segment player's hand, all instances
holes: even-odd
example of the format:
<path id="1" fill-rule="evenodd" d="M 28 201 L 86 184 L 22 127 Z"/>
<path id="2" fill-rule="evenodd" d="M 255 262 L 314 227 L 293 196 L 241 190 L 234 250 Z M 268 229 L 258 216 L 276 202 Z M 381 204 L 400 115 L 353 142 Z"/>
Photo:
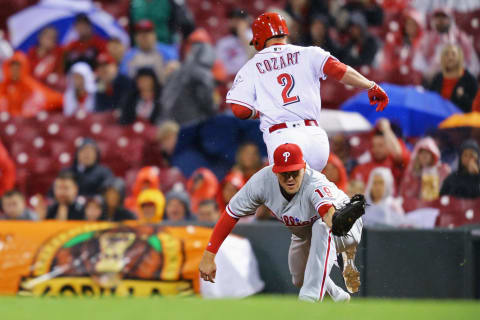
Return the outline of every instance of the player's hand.
<path id="1" fill-rule="evenodd" d="M 200 277 L 205 281 L 209 281 L 213 283 L 215 283 L 214 278 L 215 280 L 216 272 L 216 265 L 214 260 L 216 255 L 208 251 L 205 251 L 201 261 L 199 265 Z"/>
<path id="2" fill-rule="evenodd" d="M 370 102 L 371 106 L 372 105 L 378 104 L 377 105 L 376 111 L 383 111 L 389 102 L 389 100 L 388 96 L 384 90 L 379 86 L 375 83 L 372 88 L 371 87 L 368 91 L 368 95 Z"/>

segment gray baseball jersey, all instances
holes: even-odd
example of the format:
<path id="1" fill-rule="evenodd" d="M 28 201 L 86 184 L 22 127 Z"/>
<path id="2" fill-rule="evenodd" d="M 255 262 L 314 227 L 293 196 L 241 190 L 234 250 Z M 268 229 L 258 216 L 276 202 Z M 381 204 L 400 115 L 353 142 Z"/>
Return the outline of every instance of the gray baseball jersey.
<path id="1" fill-rule="evenodd" d="M 289 201 L 282 196 L 278 179 L 272 171 L 272 165 L 266 167 L 254 174 L 238 193 L 232 198 L 227 206 L 226 211 L 230 216 L 237 218 L 254 214 L 257 208 L 262 204 L 269 208 L 278 220 L 282 221 L 294 234 L 302 238 L 305 236 L 305 226 L 311 226 L 320 216 L 318 212 L 319 208 L 325 205 L 332 205 L 336 208 L 340 208 L 349 201 L 348 196 L 327 179 L 323 174 L 310 168 L 307 166 L 302 184 L 296 195 Z"/>

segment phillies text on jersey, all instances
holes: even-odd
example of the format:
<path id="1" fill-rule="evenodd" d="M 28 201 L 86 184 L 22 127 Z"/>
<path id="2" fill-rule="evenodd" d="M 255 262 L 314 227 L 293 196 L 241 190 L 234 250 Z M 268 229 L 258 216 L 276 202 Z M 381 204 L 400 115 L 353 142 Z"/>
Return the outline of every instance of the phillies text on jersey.
<path id="1" fill-rule="evenodd" d="M 288 45 L 276 45 L 266 48 L 259 52 L 243 66 L 237 74 L 233 84 L 227 95 L 226 102 L 242 105 L 260 112 L 260 127 L 262 131 L 271 126 L 278 123 L 308 119 L 319 119 L 321 107 L 320 90 L 320 79 L 326 79 L 323 69 L 325 62 L 331 57 L 330 53 L 318 47 L 304 47 L 287 44 Z"/>

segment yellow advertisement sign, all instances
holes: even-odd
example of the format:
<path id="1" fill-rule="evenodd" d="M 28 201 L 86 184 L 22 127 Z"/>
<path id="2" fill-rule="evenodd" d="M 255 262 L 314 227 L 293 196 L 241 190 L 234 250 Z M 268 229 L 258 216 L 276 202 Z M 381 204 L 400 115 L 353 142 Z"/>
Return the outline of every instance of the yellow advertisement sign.
<path id="1" fill-rule="evenodd" d="M 171 227 L 133 223 L 125 224 L 103 223 L 61 222 L 52 221 L 44 222 L 12 222 L 6 221 L 0 223 L 0 294 L 23 294 L 41 296 L 72 295 L 101 296 L 107 295 L 125 296 L 178 295 L 199 293 L 198 274 L 198 265 L 212 229 L 192 226 L 182 227 Z"/>

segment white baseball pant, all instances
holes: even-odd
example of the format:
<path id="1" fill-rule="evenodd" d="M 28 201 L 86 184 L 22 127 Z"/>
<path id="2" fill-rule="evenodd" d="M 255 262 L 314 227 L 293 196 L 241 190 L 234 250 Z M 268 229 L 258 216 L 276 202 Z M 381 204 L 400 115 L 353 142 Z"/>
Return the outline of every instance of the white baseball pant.
<path id="1" fill-rule="evenodd" d="M 360 242 L 363 225 L 362 219 L 358 219 L 345 237 L 332 236 L 330 230 L 322 220 L 317 220 L 312 226 L 310 231 L 304 239 L 292 234 L 288 258 L 289 267 L 292 277 L 292 281 L 294 285 L 301 288 L 299 298 L 303 300 L 314 301 L 322 301 L 326 290 L 334 299 L 339 293 L 339 289 L 330 278 L 329 275 L 332 266 L 336 259 L 336 252 L 340 253 L 353 246 L 357 246 Z"/>
<path id="2" fill-rule="evenodd" d="M 263 138 L 266 145 L 270 164 L 274 164 L 273 155 L 274 151 L 279 145 L 287 143 L 295 143 L 301 148 L 305 160 L 311 168 L 321 172 L 326 165 L 329 155 L 329 143 L 327 134 L 320 126 L 305 126 L 305 121 L 297 121 L 295 122 L 285 122 L 288 128 L 278 129 L 270 133 L 268 129 L 264 131 Z"/>

